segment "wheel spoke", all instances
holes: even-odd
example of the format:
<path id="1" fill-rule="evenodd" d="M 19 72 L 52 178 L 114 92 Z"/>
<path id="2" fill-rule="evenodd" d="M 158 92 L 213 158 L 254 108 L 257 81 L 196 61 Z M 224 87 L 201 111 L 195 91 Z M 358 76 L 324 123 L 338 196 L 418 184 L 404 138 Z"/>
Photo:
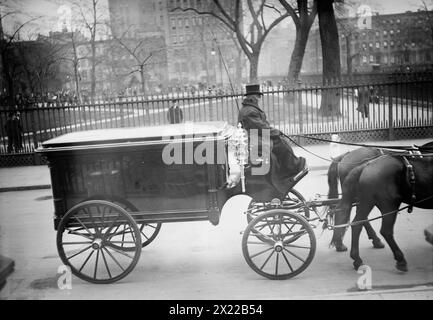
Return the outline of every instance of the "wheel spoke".
<path id="1" fill-rule="evenodd" d="M 290 254 L 304 263 L 305 263 L 305 260 L 304 260 L 294 253 L 290 251 L 285 248 L 283 248 L 284 250 Z"/>
<path id="2" fill-rule="evenodd" d="M 61 243 L 64 245 L 72 245 L 85 244 L 89 244 L 93 243 L 90 241 L 85 242 L 65 242 Z"/>
<path id="3" fill-rule="evenodd" d="M 283 251 L 281 252 L 283 256 L 283 257 L 285 260 L 287 264 L 291 271 L 292 273 L 293 271 L 293 269 L 291 265 Z"/>
<path id="4" fill-rule="evenodd" d="M 110 248 L 114 251 L 131 259 L 133 259 L 133 257 L 120 250 L 117 249 L 112 246 L 109 246 L 109 248 Z"/>
<path id="5" fill-rule="evenodd" d="M 308 246 L 304 246 L 289 244 L 285 244 L 285 246 L 296 248 L 305 249 L 310 249 L 312 248 Z"/>
<path id="6" fill-rule="evenodd" d="M 78 255 L 86 251 L 93 246 L 90 245 L 76 253 L 69 257 L 67 257 L 67 260 L 69 260 Z"/>
<path id="7" fill-rule="evenodd" d="M 125 270 L 122 266 L 117 260 L 109 251 L 109 250 L 104 247 L 103 246 L 103 251 L 105 248 L 105 250 L 116 264 L 123 270 L 121 271 L 125 271 Z"/>
<path id="8" fill-rule="evenodd" d="M 84 267 L 92 255 L 93 255 L 94 251 L 92 250 L 89 255 L 86 259 L 83 264 L 79 270 L 80 273 L 81 271 Z"/>
<path id="9" fill-rule="evenodd" d="M 149 240 L 149 236 L 148 238 L 146 234 L 145 235 L 143 231 L 141 231 L 141 234 L 147 239 L 145 240 Z"/>
<path id="10" fill-rule="evenodd" d="M 109 275 L 110 279 L 112 278 L 111 273 L 106 260 L 103 250 L 101 250 L 101 252 L 104 262 L 106 268 Z"/>
<path id="11" fill-rule="evenodd" d="M 268 240 L 273 242 L 275 240 L 270 237 L 258 231 L 254 228 L 253 230 L 259 234 L 252 233 L 251 235 L 253 236 L 260 237 L 260 236 L 263 237 Z"/>
<path id="12" fill-rule="evenodd" d="M 278 271 L 279 257 L 279 252 L 277 252 L 276 257 L 275 273 L 275 275 L 278 275 Z"/>
<path id="13" fill-rule="evenodd" d="M 99 258 L 99 249 L 97 250 L 96 261 L 94 271 L 94 279 L 97 279 L 97 270 Z"/>
<path id="14" fill-rule="evenodd" d="M 89 240 L 93 240 L 93 237 L 85 234 L 83 233 L 78 232 L 75 230 L 71 230 L 67 229 L 69 234 L 71 234 L 81 236 Z"/>
<path id="15" fill-rule="evenodd" d="M 268 248 L 257 253 L 249 257 L 252 259 L 258 256 L 271 250 L 273 250 L 273 247 L 269 247 L 271 248 Z"/>
<path id="16" fill-rule="evenodd" d="M 91 236 L 94 236 L 94 234 L 90 232 L 90 231 L 81 221 L 78 217 L 79 216 L 74 216 L 74 220 L 75 218 L 85 229 Z"/>
<path id="17" fill-rule="evenodd" d="M 274 253 L 276 251 L 272 251 L 263 264 L 260 269 L 260 270 L 264 270 L 263 269 L 270 259 Z"/>

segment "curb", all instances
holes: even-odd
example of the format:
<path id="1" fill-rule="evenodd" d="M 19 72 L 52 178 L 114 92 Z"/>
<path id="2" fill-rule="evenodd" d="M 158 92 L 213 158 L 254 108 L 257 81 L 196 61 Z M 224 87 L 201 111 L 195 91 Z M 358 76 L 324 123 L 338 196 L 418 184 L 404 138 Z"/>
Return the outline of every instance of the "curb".
<path id="1" fill-rule="evenodd" d="M 0 192 L 4 192 L 21 191 L 35 190 L 44 189 L 51 189 L 51 184 L 49 185 L 40 185 L 28 186 L 24 186 L 10 187 L 0 188 Z"/>

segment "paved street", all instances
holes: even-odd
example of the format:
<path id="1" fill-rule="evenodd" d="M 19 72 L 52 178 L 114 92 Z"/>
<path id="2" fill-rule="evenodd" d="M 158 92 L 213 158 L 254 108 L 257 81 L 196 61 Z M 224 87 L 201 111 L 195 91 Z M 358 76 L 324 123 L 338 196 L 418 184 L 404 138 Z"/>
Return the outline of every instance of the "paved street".
<path id="1" fill-rule="evenodd" d="M 15 259 L 15 269 L 0 294 L 0 299 L 231 299 L 423 299 L 433 299 L 433 247 L 424 240 L 423 229 L 433 222 L 432 211 L 416 209 L 412 214 L 402 213 L 398 218 L 395 232 L 397 240 L 409 263 L 409 272 L 403 273 L 396 271 L 391 251 L 388 247 L 381 250 L 373 249 L 364 233 L 361 237 L 361 256 L 372 269 L 372 292 L 358 292 L 356 284 L 360 275 L 354 271 L 348 253 L 338 253 L 328 247 L 331 235 L 329 231 L 316 230 L 317 248 L 316 256 L 308 269 L 293 279 L 282 281 L 270 281 L 256 274 L 245 262 L 241 248 L 241 232 L 246 228 L 246 218 L 238 211 L 242 201 L 235 201 L 223 209 L 220 225 L 215 227 L 208 222 L 179 223 L 163 225 L 162 230 L 154 242 L 143 250 L 140 260 L 133 272 L 117 283 L 109 285 L 96 285 L 85 282 L 73 276 L 71 290 L 59 290 L 57 286 L 58 268 L 61 264 L 57 251 L 52 220 L 53 206 L 50 189 L 41 190 L 6 192 L 0 193 L 0 254 Z M 297 187 L 308 199 L 318 193 L 327 193 L 326 171 L 318 170 L 309 173 Z M 373 227 L 378 231 L 381 223 L 374 220 Z M 346 235 L 345 243 L 349 245 L 350 233 Z M 371 216 L 376 216 L 378 212 L 374 211 Z"/>

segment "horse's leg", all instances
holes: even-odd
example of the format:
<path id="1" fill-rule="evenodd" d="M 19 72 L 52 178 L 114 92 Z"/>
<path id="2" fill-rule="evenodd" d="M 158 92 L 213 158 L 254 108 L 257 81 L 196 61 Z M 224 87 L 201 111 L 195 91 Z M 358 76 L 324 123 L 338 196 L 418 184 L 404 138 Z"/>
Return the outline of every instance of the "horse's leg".
<path id="1" fill-rule="evenodd" d="M 407 263 L 402 252 L 398 246 L 394 238 L 393 231 L 396 219 L 397 213 L 383 216 L 381 229 L 380 231 L 382 235 L 390 247 L 393 253 L 395 261 L 397 261 L 396 266 L 397 269 L 404 272 L 408 271 Z M 393 204 L 385 204 L 378 206 L 382 214 L 398 210 L 400 203 Z"/>
<path id="2" fill-rule="evenodd" d="M 335 216 L 335 224 L 338 225 L 348 223 L 350 219 L 350 214 L 352 207 L 351 203 L 344 203 L 342 200 L 339 205 L 336 206 L 335 210 L 338 210 L 338 212 Z M 343 239 L 345 232 L 346 228 L 335 228 L 333 232 L 333 236 L 331 244 L 335 246 L 337 252 L 343 252 L 347 251 L 347 247 L 343 243 Z"/>
<path id="3" fill-rule="evenodd" d="M 350 256 L 354 260 L 353 265 L 356 270 L 364 263 L 360 257 L 359 252 L 359 240 L 361 231 L 364 224 L 357 224 L 352 226 L 352 238 Z M 356 215 L 352 223 L 359 221 L 366 220 L 371 210 L 373 209 L 374 205 L 371 201 L 366 200 L 360 202 L 357 207 Z"/>
<path id="4" fill-rule="evenodd" d="M 380 249 L 385 247 L 383 243 L 382 243 L 380 239 L 377 235 L 370 223 L 371 222 L 365 222 L 364 225 L 364 227 L 368 235 L 368 237 L 371 241 L 372 239 L 373 247 L 376 248 L 380 248 Z"/>

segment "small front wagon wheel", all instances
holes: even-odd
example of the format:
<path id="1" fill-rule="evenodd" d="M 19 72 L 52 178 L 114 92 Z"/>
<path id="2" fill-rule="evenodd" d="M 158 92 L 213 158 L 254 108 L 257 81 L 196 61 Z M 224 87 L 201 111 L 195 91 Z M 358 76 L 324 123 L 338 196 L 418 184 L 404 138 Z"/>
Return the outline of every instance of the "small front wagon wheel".
<path id="1" fill-rule="evenodd" d="M 82 279 L 94 283 L 112 283 L 123 278 L 131 272 L 139 260 L 142 246 L 140 229 L 129 213 L 118 205 L 103 200 L 92 200 L 80 203 L 69 210 L 62 219 L 58 227 L 57 236 L 57 246 L 60 258 L 64 264 L 70 267 L 73 274 Z M 132 250 L 128 252 L 118 249 L 123 246 L 127 246 Z M 123 227 L 120 233 L 118 226 Z"/>
<path id="2" fill-rule="evenodd" d="M 249 223 L 243 235 L 242 242 L 242 248 L 244 257 L 249 266 L 257 273 L 269 279 L 278 280 L 289 279 L 303 272 L 313 260 L 316 249 L 316 240 L 313 230 L 307 221 L 301 216 L 286 210 L 278 209 L 274 209 L 261 214 Z"/>

